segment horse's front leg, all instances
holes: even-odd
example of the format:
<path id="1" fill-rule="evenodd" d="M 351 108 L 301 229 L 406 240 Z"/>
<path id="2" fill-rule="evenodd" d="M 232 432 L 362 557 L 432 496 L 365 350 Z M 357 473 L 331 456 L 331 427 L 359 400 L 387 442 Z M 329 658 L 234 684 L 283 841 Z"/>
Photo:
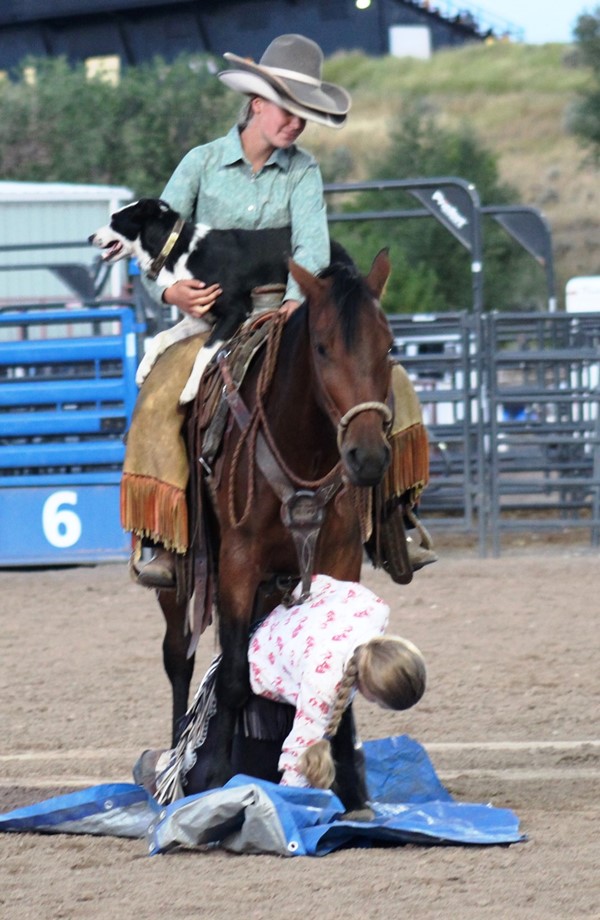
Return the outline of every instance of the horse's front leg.
<path id="1" fill-rule="evenodd" d="M 332 752 L 336 768 L 336 773 L 333 790 L 341 801 L 347 812 L 353 812 L 358 817 L 364 819 L 372 816 L 365 813 L 368 809 L 368 797 L 364 759 L 362 749 L 357 739 L 352 706 L 348 706 L 344 713 L 337 731 L 332 740 Z"/>
<path id="2" fill-rule="evenodd" d="M 216 697 L 217 701 L 214 754 L 208 781 L 209 787 L 222 786 L 233 774 L 231 763 L 233 741 L 237 720 L 242 708 L 250 696 L 250 686 L 248 656 L 249 629 L 253 614 L 257 584 L 252 575 L 254 569 L 248 557 L 243 572 L 227 565 L 222 555 L 219 564 L 221 573 L 219 588 L 219 637 L 222 656 L 216 679 Z"/>
<path id="3" fill-rule="evenodd" d="M 221 642 L 222 648 L 222 658 L 216 675 L 216 692 L 217 706 L 214 718 L 215 726 L 214 743 L 212 761 L 207 780 L 207 788 L 221 787 L 233 776 L 232 759 L 233 740 L 239 715 L 250 694 L 248 658 L 248 622 L 235 629 L 228 628 L 227 635 Z"/>
<path id="4" fill-rule="evenodd" d="M 177 591 L 157 591 L 157 598 L 165 620 L 166 627 L 163 643 L 163 657 L 164 667 L 172 687 L 172 747 L 177 743 L 181 722 L 187 711 L 189 692 L 194 666 L 194 656 L 188 657 L 190 638 L 187 622 L 187 602 L 177 602 Z"/>

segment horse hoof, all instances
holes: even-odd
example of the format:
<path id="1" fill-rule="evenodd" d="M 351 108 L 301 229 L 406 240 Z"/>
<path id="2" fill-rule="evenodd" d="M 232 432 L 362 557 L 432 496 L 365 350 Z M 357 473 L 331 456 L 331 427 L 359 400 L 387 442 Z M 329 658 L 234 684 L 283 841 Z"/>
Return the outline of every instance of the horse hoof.
<path id="1" fill-rule="evenodd" d="M 132 771 L 134 782 L 138 785 L 143 787 L 153 798 L 156 794 L 157 772 L 157 764 L 164 751 L 148 749 L 143 752 L 138 759 L 135 764 Z"/>

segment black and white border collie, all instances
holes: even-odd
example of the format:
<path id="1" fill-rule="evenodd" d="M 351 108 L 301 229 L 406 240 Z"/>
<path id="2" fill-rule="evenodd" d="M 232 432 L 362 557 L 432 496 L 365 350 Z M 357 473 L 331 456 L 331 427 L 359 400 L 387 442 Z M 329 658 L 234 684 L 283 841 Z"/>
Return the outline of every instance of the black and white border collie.
<path id="1" fill-rule="evenodd" d="M 196 394 L 202 373 L 212 357 L 228 339 L 232 337 L 252 311 L 251 290 L 260 285 L 286 283 L 288 274 L 287 261 L 291 254 L 291 236 L 289 227 L 261 230 L 217 229 L 183 220 L 166 202 L 155 198 L 143 198 L 113 213 L 108 224 L 88 237 L 91 244 L 103 250 L 103 259 L 109 264 L 134 255 L 142 271 L 147 273 L 163 286 L 168 286 L 179 280 L 197 278 L 209 285 L 217 282 L 223 290 L 211 310 L 201 318 L 186 316 L 174 326 L 159 333 L 150 343 L 137 371 L 136 381 L 140 386 L 159 356 L 172 344 L 197 333 L 211 331 L 206 343 L 200 350 L 191 375 L 180 397 L 180 403 L 190 402 Z"/>

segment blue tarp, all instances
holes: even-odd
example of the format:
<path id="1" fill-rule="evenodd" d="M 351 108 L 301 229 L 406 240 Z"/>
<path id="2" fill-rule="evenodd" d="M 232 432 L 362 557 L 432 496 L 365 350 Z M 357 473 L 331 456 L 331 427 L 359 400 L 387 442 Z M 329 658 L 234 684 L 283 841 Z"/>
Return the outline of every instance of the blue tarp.
<path id="1" fill-rule="evenodd" d="M 105 784 L 22 808 L 0 816 L 0 831 L 90 834 L 145 838 L 151 855 L 163 853 L 178 847 L 219 846 L 238 853 L 271 853 L 281 855 L 324 855 L 342 847 L 441 843 L 489 845 L 515 843 L 525 839 L 519 830 L 518 819 L 512 811 L 487 805 L 456 802 L 441 784 L 424 748 L 406 735 L 364 743 L 369 793 L 376 819 L 367 823 L 342 821 L 343 805 L 331 791 L 284 787 L 239 774 L 223 787 L 179 800 L 166 807 L 159 806 L 141 787 L 133 784 Z"/>

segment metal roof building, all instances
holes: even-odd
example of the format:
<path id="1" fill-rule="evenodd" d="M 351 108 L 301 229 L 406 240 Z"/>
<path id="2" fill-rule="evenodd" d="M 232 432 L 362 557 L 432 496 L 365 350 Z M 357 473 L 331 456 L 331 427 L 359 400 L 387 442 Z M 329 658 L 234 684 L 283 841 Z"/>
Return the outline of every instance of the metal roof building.
<path id="1" fill-rule="evenodd" d="M 123 65 L 136 64 L 158 55 L 169 61 L 182 52 L 208 52 L 219 54 L 231 50 L 258 58 L 268 43 L 278 34 L 300 32 L 318 41 L 327 56 L 337 51 L 358 49 L 370 55 L 414 53 L 421 58 L 442 47 L 482 41 L 491 35 L 519 38 L 518 30 L 508 22 L 495 19 L 479 10 L 476 15 L 448 0 L 433 4 L 428 0 L 251 0 L 51 0 L 5 0 L 0 6 L 0 70 L 9 71 L 28 55 L 39 57 L 64 55 L 72 62 L 100 56 L 117 55 Z"/>

